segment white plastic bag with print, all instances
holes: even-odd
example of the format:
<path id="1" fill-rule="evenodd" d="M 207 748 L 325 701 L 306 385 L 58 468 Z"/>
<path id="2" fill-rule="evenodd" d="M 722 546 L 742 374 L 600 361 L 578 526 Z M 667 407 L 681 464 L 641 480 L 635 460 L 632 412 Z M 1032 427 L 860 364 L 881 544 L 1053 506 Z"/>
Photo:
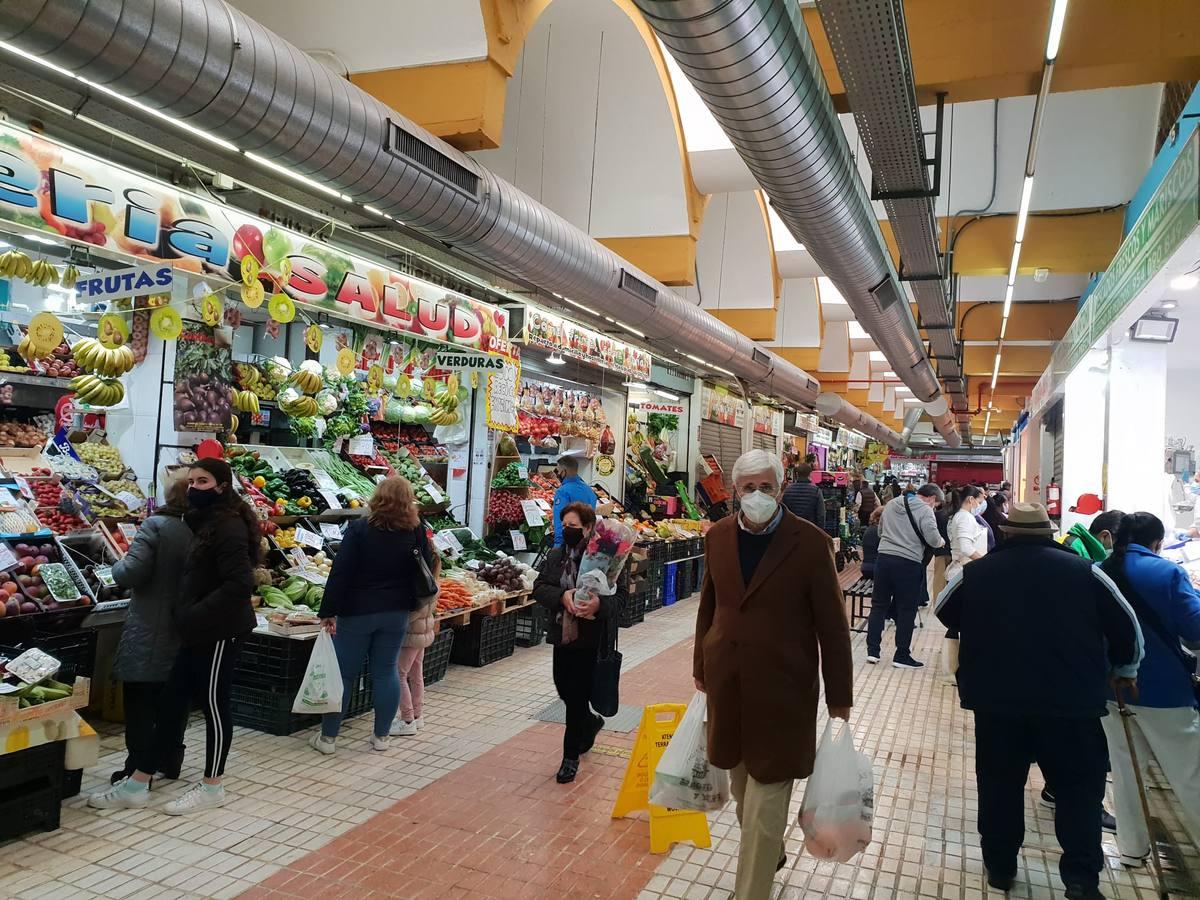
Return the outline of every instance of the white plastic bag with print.
<path id="1" fill-rule="evenodd" d="M 696 692 L 655 769 L 649 796 L 650 803 L 674 809 L 709 811 L 721 809 L 729 800 L 729 781 L 727 772 L 712 765 L 707 758 L 705 719 L 707 702 L 705 693 Z"/>
<path id="2" fill-rule="evenodd" d="M 302 714 L 341 713 L 343 697 L 343 682 L 333 641 L 329 633 L 323 630 L 317 635 L 300 689 L 295 698 L 292 709 L 293 713 Z"/>
<path id="3" fill-rule="evenodd" d="M 799 822 L 804 836 L 804 849 L 815 858 L 847 862 L 871 843 L 873 808 L 873 770 L 869 757 L 855 749 L 852 732 L 844 723 L 840 735 L 834 738 L 832 720 L 827 725 L 817 751 L 813 773 L 808 779 L 802 803 Z"/>

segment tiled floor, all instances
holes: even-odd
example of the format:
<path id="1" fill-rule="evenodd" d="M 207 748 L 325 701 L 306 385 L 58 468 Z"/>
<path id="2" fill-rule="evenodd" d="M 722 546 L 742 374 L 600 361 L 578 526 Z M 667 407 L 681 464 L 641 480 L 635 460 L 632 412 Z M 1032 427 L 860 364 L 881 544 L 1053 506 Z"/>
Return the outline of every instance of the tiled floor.
<path id="1" fill-rule="evenodd" d="M 731 809 L 710 817 L 714 845 L 707 851 L 679 845 L 668 856 L 650 856 L 644 818 L 611 821 L 609 814 L 634 736 L 604 732 L 573 786 L 554 785 L 562 729 L 530 718 L 553 698 L 548 648 L 540 646 L 478 671 L 457 667 L 427 694 L 426 730 L 416 738 L 398 740 L 388 753 L 374 753 L 366 746 L 367 720 L 352 721 L 337 757 L 318 757 L 304 743 L 307 734 L 282 739 L 239 729 L 229 767 L 230 806 L 192 818 L 175 819 L 151 810 L 96 813 L 71 800 L 60 831 L 0 846 L 0 898 L 340 897 L 730 898 L 737 851 L 738 830 Z M 819 863 L 801 854 L 798 829 L 788 840 L 791 865 L 780 877 L 777 898 L 983 898 L 986 893 L 974 824 L 970 719 L 929 669 L 919 673 L 863 665 L 862 636 L 854 636 L 858 669 L 854 723 L 861 747 L 874 758 L 876 775 L 875 843 L 851 864 Z M 622 703 L 685 701 L 690 694 L 690 637 L 696 604 L 685 602 L 649 615 L 645 624 L 621 633 L 625 664 Z M 1035 804 L 1040 782 L 1035 769 L 1028 792 L 1028 830 L 1018 897 L 1061 897 L 1051 814 Z M 1102 884 L 1109 897 L 1154 898 L 1148 873 L 1129 874 L 1118 866 L 1111 840 L 1105 839 L 1109 867 Z M 85 780 L 85 791 L 99 786 L 121 758 L 119 734 L 105 738 L 106 755 Z M 936 662 L 937 629 L 918 631 L 917 654 Z M 1165 798 L 1156 795 L 1155 810 L 1178 836 L 1179 827 Z M 197 749 L 203 742 L 202 727 L 193 726 L 188 741 Z"/>

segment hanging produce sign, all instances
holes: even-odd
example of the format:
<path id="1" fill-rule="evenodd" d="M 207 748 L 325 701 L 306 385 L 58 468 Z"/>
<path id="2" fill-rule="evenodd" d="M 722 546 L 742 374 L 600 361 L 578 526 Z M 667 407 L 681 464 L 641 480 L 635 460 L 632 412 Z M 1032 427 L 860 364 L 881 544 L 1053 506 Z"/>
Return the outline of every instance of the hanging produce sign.
<path id="1" fill-rule="evenodd" d="M 775 428 L 775 411 L 770 407 L 755 405 L 752 409 L 753 431 L 756 433 L 772 435 L 778 434 Z"/>
<path id="2" fill-rule="evenodd" d="M 651 376 L 651 354 L 647 351 L 636 348 L 537 308 L 525 307 L 525 343 L 545 348 L 586 362 L 612 369 L 623 374 L 646 380 Z"/>
<path id="3" fill-rule="evenodd" d="M 701 392 L 701 402 L 702 418 L 743 429 L 745 423 L 746 407 L 742 400 L 731 395 L 726 391 L 704 385 Z"/>
<path id="4" fill-rule="evenodd" d="M 642 402 L 633 404 L 642 410 L 649 412 L 656 412 L 676 415 L 680 415 L 684 414 L 685 410 L 683 406 L 678 404 L 651 402 Z"/>
<path id="5" fill-rule="evenodd" d="M 173 282 L 173 271 L 169 265 L 134 265 L 92 276 L 79 278 L 74 286 L 80 301 L 95 302 L 129 297 L 139 294 L 169 291 Z M 3 132 L 0 130 L 0 160 L 4 155 Z M 0 176 L 0 200 L 4 198 L 3 179 Z"/>
<path id="6" fill-rule="evenodd" d="M 6 124 L 0 126 L 0 218 L 27 227 L 162 263 L 194 275 L 244 281 L 242 297 L 249 306 L 261 304 L 263 296 L 272 296 L 271 316 L 282 323 L 288 309 L 276 303 L 275 296 L 384 328 L 515 358 L 519 352 L 508 342 L 508 311 L 402 274 L 201 196 L 190 194 Z M 123 297 L 142 290 L 132 281 L 117 286 Z"/>
<path id="7" fill-rule="evenodd" d="M 496 371 L 502 369 L 506 363 L 502 357 L 479 353 L 459 353 L 451 351 L 437 352 L 434 364 L 435 368 L 448 371 Z"/>
<path id="8" fill-rule="evenodd" d="M 486 393 L 486 411 L 487 427 L 494 429 L 514 433 L 520 431 L 518 397 L 520 381 L 520 363 L 507 362 L 500 371 L 489 372 Z"/>
<path id="9" fill-rule="evenodd" d="M 174 426 L 176 431 L 224 432 L 229 429 L 231 412 L 232 369 L 231 332 L 226 328 L 213 328 L 197 322 L 188 322 L 176 344 L 174 384 Z"/>
<path id="10" fill-rule="evenodd" d="M 818 427 L 810 432 L 810 436 L 809 440 L 812 445 L 828 447 L 832 446 L 833 440 L 833 432 L 826 428 Z"/>

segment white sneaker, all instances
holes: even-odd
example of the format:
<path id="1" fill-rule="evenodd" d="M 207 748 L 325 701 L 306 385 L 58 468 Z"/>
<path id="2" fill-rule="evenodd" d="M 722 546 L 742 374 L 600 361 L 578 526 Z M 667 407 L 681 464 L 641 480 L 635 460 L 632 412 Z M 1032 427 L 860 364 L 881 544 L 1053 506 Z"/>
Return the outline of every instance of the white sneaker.
<path id="1" fill-rule="evenodd" d="M 880 660 L 879 656 L 868 655 L 865 660 L 870 664 L 878 664 Z"/>
<path id="2" fill-rule="evenodd" d="M 202 783 L 197 783 L 176 799 L 164 805 L 161 810 L 167 815 L 181 815 L 224 806 L 226 802 L 226 796 L 223 786 L 218 785 L 215 791 Z"/>
<path id="3" fill-rule="evenodd" d="M 419 729 L 419 720 L 415 720 L 411 722 L 406 722 L 401 719 L 395 719 L 389 730 L 389 735 L 394 736 L 413 736 L 417 734 Z"/>
<path id="4" fill-rule="evenodd" d="M 372 748 L 377 751 L 386 751 L 390 745 L 390 741 L 388 737 L 381 737 L 373 735 L 371 739 Z"/>
<path id="5" fill-rule="evenodd" d="M 144 808 L 149 804 L 150 794 L 148 786 L 141 788 L 133 787 L 134 782 L 128 777 L 122 779 L 103 792 L 90 795 L 87 805 L 95 809 L 127 809 Z"/>
<path id="6" fill-rule="evenodd" d="M 418 731 L 422 730 L 424 726 L 423 717 L 418 717 L 414 719 L 414 723 Z"/>
<path id="7" fill-rule="evenodd" d="M 333 755 L 336 751 L 336 738 L 326 738 L 319 732 L 311 736 L 309 743 L 310 747 L 325 755 Z"/>

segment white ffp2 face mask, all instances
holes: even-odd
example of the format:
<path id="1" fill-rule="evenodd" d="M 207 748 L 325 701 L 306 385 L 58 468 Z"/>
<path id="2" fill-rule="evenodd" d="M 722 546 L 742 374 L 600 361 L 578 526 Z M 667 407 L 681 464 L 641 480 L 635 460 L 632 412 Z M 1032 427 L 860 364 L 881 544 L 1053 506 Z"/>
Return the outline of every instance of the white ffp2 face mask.
<path id="1" fill-rule="evenodd" d="M 778 503 L 776 498 L 760 491 L 755 491 L 741 498 L 741 511 L 750 522 L 759 525 L 769 522 L 777 511 Z"/>

